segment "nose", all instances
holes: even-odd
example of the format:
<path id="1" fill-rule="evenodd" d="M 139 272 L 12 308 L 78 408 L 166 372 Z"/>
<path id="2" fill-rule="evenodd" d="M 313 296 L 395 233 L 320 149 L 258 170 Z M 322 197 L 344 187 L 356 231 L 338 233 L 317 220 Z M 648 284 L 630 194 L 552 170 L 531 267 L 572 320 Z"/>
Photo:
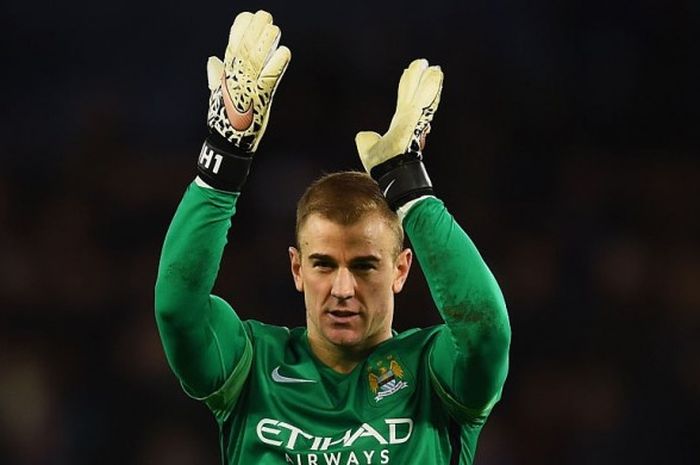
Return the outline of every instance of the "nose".
<path id="1" fill-rule="evenodd" d="M 332 296 L 340 300 L 346 300 L 354 296 L 355 282 L 354 276 L 352 274 L 347 268 L 340 267 L 337 272 L 335 277 L 331 291 Z"/>

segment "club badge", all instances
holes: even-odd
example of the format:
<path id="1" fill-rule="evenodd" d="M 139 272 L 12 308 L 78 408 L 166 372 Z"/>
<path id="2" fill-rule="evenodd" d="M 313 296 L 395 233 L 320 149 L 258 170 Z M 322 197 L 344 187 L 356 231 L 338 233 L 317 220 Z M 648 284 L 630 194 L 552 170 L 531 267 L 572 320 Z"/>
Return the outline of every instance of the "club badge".
<path id="1" fill-rule="evenodd" d="M 379 360 L 372 364 L 368 368 L 368 376 L 369 388 L 375 396 L 374 400 L 378 402 L 391 395 L 407 387 L 408 383 L 404 380 L 405 376 L 404 370 L 396 359 L 392 355 L 388 355 L 385 359 Z"/>

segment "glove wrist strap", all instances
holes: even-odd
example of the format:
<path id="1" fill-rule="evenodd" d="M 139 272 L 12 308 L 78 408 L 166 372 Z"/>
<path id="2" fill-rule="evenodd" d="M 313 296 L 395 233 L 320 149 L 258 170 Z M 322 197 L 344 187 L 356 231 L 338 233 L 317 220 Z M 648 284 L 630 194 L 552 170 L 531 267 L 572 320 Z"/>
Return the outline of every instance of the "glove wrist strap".
<path id="1" fill-rule="evenodd" d="M 433 194 L 432 184 L 419 155 L 415 153 L 407 153 L 390 159 L 372 168 L 370 174 L 377 182 L 383 194 L 394 211 L 407 202 L 421 196 Z"/>
<path id="2" fill-rule="evenodd" d="M 240 192 L 246 180 L 252 164 L 252 153 L 243 151 L 217 134 L 210 133 L 203 145 L 198 158 L 197 167 L 200 178 L 213 188 L 231 192 Z"/>

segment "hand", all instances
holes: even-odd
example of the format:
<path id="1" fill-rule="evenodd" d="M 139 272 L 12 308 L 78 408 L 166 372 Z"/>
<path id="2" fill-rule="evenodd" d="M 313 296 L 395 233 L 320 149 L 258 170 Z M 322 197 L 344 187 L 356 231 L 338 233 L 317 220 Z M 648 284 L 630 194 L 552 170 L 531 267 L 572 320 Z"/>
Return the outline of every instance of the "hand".
<path id="1" fill-rule="evenodd" d="M 208 83 L 211 93 L 209 104 L 207 123 L 211 131 L 221 136 L 240 150 L 250 153 L 255 152 L 267 126 L 271 104 L 276 89 L 289 63 L 291 56 L 290 50 L 283 46 L 278 47 L 281 34 L 279 27 L 273 24 L 272 16 L 267 12 L 260 10 L 253 14 L 249 12 L 240 13 L 233 23 L 223 61 L 215 57 L 210 57 L 207 66 Z"/>
<path id="2" fill-rule="evenodd" d="M 420 160 L 426 137 L 430 129 L 430 124 L 439 104 L 443 80 L 443 74 L 439 66 L 428 66 L 428 61 L 424 59 L 416 59 L 404 71 L 400 80 L 398 91 L 397 107 L 388 130 L 383 136 L 375 132 L 369 131 L 358 132 L 355 139 L 358 152 L 365 170 L 370 173 L 373 168 L 390 159 L 397 156 L 411 153 Z"/>
<path id="3" fill-rule="evenodd" d="M 210 57 L 207 64 L 208 85 L 211 92 L 207 120 L 209 135 L 204 143 L 198 159 L 198 176 L 197 181 L 200 185 L 230 192 L 240 192 L 247 178 L 252 162 L 252 155 L 256 150 L 266 128 L 275 91 L 289 63 L 291 56 L 289 49 L 278 45 L 281 35 L 280 28 L 272 24 L 272 15 L 261 10 L 254 14 L 245 12 L 239 14 L 232 25 L 223 62 L 215 57 Z"/>
<path id="4" fill-rule="evenodd" d="M 391 207 L 396 210 L 407 202 L 422 196 L 432 194 L 432 184 L 422 163 L 422 153 L 431 122 L 439 104 L 443 81 L 443 74 L 439 66 L 429 66 L 426 59 L 418 59 L 413 61 L 403 73 L 399 83 L 397 107 L 388 130 L 383 136 L 375 132 L 367 131 L 359 132 L 355 139 L 358 152 L 365 170 L 377 181 L 381 190 Z"/>

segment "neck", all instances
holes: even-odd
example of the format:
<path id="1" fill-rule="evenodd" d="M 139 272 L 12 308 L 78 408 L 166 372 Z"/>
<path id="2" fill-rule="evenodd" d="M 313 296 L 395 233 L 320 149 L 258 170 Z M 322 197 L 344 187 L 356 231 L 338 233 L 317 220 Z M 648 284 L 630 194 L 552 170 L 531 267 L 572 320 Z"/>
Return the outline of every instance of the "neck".
<path id="1" fill-rule="evenodd" d="M 309 331 L 308 336 L 308 340 L 311 350 L 318 359 L 327 366 L 337 372 L 345 374 L 350 373 L 357 365 L 365 360 L 371 352 L 378 344 L 391 337 L 391 333 L 373 343 L 359 347 L 338 346 L 318 337 L 314 337 Z"/>

